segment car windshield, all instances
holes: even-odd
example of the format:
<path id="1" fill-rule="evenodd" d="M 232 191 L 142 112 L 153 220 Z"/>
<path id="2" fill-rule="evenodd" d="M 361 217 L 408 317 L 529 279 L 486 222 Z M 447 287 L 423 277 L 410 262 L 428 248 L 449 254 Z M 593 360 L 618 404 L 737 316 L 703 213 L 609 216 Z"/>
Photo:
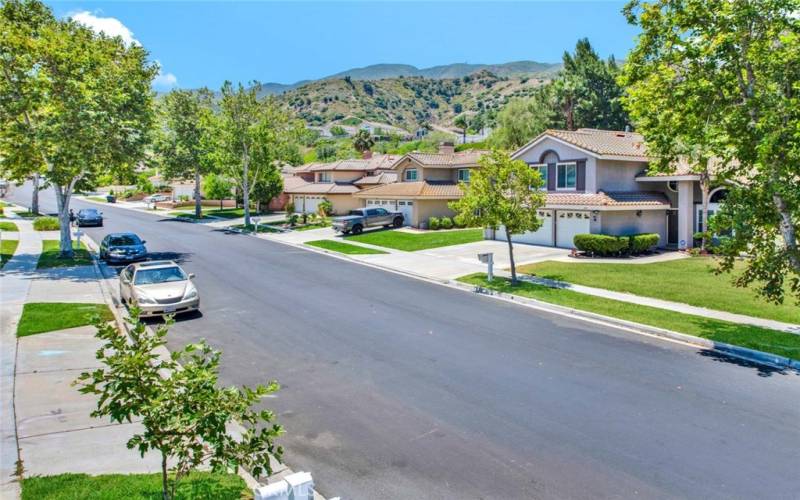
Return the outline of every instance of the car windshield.
<path id="1" fill-rule="evenodd" d="M 136 273 L 134 281 L 136 285 L 145 285 L 179 281 L 183 281 L 187 279 L 186 275 L 180 267 L 175 266 L 173 267 L 168 267 L 152 269 L 139 269 Z"/>
<path id="2" fill-rule="evenodd" d="M 362 216 L 363 214 L 364 213 L 360 210 L 351 210 L 349 213 L 349 215 L 354 216 Z"/>
<path id="3" fill-rule="evenodd" d="M 93 209 L 84 209 L 79 212 L 80 215 L 95 216 L 98 214 L 97 210 Z"/>
<path id="4" fill-rule="evenodd" d="M 122 236 L 114 236 L 109 239 L 109 246 L 124 246 L 139 245 L 140 241 L 138 237 L 134 235 L 124 235 Z"/>

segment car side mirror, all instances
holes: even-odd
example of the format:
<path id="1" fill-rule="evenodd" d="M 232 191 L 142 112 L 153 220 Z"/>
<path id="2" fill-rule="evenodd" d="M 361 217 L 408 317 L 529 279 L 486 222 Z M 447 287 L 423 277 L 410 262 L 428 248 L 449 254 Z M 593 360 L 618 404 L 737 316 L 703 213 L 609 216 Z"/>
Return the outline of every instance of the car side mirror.
<path id="1" fill-rule="evenodd" d="M 190 278 L 188 279 L 194 279 L 196 277 L 195 273 L 189 273 L 188 277 Z"/>
<path id="2" fill-rule="evenodd" d="M 146 240 L 142 240 L 141 243 L 144 244 L 146 243 Z"/>

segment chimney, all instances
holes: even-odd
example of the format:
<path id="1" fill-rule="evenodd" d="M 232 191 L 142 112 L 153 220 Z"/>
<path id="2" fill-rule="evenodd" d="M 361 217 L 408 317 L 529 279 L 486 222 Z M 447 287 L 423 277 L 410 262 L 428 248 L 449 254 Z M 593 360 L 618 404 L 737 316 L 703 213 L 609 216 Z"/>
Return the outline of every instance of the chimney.
<path id="1" fill-rule="evenodd" d="M 444 142 L 440 143 L 439 148 L 439 153 L 446 154 L 453 154 L 455 151 L 454 143 L 447 141 L 449 142 Z"/>
<path id="2" fill-rule="evenodd" d="M 371 159 L 373 155 L 373 152 L 370 150 L 365 150 L 364 152 L 363 150 L 362 157 L 364 159 Z"/>

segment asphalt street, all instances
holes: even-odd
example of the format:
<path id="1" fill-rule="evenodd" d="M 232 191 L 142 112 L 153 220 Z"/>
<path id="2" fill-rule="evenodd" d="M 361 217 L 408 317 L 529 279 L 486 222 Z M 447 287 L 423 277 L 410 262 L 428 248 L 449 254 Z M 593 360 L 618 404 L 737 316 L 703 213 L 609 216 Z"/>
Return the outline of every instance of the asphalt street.
<path id="1" fill-rule="evenodd" d="M 322 494 L 350 499 L 588 498 L 755 498 L 788 499 L 800 496 L 800 375 L 750 365 L 714 353 L 533 310 L 267 241 L 104 205 L 106 227 L 85 229 L 97 242 L 109 231 L 134 231 L 144 238 L 152 254 L 179 260 L 187 271 L 196 273 L 203 316 L 178 321 L 169 334 L 172 347 L 204 338 L 223 351 L 222 379 L 227 384 L 253 384 L 277 378 L 283 389 L 265 404 L 275 409 L 287 432 L 280 442 L 286 447 L 285 459 L 294 469 L 311 471 Z M 9 197 L 27 205 L 29 193 L 18 187 Z M 52 198 L 43 193 L 43 209 L 54 210 Z M 74 201 L 75 209 L 90 204 Z"/>

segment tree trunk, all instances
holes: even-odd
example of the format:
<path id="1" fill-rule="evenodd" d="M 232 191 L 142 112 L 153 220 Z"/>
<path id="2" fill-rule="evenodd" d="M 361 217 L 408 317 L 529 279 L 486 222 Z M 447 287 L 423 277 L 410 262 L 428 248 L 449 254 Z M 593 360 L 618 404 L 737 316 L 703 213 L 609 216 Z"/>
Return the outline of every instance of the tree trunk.
<path id="1" fill-rule="evenodd" d="M 781 233 L 787 253 L 788 260 L 795 273 L 800 274 L 800 250 L 798 246 L 797 236 L 792 215 L 787 206 L 785 201 L 781 195 L 776 193 L 772 195 L 773 201 L 780 217 L 780 229 Z"/>
<path id="2" fill-rule="evenodd" d="M 168 481 L 167 458 L 166 454 L 162 453 L 161 467 L 162 477 L 162 500 L 170 500 L 169 488 Z"/>
<path id="3" fill-rule="evenodd" d="M 244 219 L 245 227 L 249 227 L 250 223 L 249 190 L 249 162 L 248 149 L 245 145 L 243 156 L 243 174 L 242 191 L 243 197 Z"/>
<path id="4" fill-rule="evenodd" d="M 194 187 L 195 209 L 195 215 L 196 219 L 200 219 L 202 214 L 202 210 L 200 190 L 200 176 L 199 167 L 196 166 L 194 173 Z"/>
<path id="5" fill-rule="evenodd" d="M 709 231 L 708 209 L 709 201 L 709 177 L 706 173 L 701 175 L 700 183 L 702 194 L 702 212 L 701 216 L 703 221 L 703 236 L 701 242 L 701 251 L 705 251 L 708 244 L 706 234 L 710 234 Z"/>
<path id="6" fill-rule="evenodd" d="M 40 176 L 38 173 L 34 173 L 32 183 L 33 185 L 31 203 L 31 207 L 30 209 L 33 214 L 39 214 L 39 194 Z"/>
<path id="7" fill-rule="evenodd" d="M 511 283 L 516 285 L 517 281 L 517 278 L 514 258 L 513 249 L 513 244 L 511 238 L 511 234 L 506 227 L 506 237 L 508 245 L 509 251 L 509 255 L 511 272 L 512 276 Z"/>
<path id="8" fill-rule="evenodd" d="M 65 187 L 59 185 L 55 185 L 56 196 L 58 212 L 58 217 L 60 225 L 60 257 L 70 259 L 75 255 L 72 247 L 70 220 L 69 213 L 69 204 L 71 195 L 72 185 Z"/>

